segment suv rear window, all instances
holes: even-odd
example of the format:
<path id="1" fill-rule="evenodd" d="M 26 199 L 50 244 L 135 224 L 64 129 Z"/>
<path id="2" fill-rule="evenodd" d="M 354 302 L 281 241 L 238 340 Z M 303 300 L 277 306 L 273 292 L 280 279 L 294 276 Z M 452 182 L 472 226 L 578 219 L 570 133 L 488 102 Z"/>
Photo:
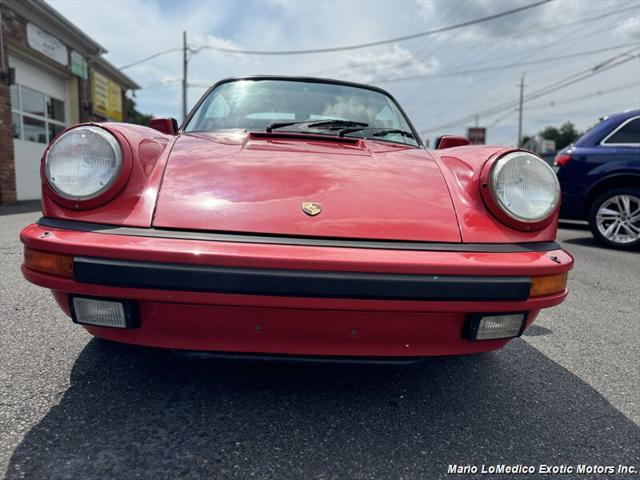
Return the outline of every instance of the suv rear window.
<path id="1" fill-rule="evenodd" d="M 638 117 L 625 124 L 606 139 L 603 143 L 606 144 L 633 144 L 640 145 L 640 117 Z"/>

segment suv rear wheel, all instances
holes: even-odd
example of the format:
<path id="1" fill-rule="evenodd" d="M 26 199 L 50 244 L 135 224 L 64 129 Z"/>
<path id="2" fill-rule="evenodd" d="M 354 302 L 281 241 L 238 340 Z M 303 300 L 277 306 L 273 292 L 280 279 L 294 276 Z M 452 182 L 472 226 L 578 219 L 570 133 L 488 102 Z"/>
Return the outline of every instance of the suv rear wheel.
<path id="1" fill-rule="evenodd" d="M 600 242 L 608 246 L 616 248 L 638 248 L 640 244 L 640 189 L 625 187 L 619 187 L 604 193 L 595 200 L 591 207 L 588 219 L 591 230 L 595 238 Z"/>

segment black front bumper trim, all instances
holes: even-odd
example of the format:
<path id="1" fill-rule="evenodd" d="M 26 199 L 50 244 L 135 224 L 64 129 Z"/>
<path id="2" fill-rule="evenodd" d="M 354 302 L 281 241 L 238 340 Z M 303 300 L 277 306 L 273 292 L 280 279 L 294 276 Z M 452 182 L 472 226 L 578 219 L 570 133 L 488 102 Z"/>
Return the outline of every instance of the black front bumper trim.
<path id="1" fill-rule="evenodd" d="M 401 274 L 242 268 L 237 268 L 131 261 L 83 257 L 74 257 L 74 277 L 77 282 L 120 287 L 273 296 L 337 298 L 396 300 L 449 301 L 520 301 L 528 299 L 530 290 L 530 278 L 526 276 L 473 276 Z"/>

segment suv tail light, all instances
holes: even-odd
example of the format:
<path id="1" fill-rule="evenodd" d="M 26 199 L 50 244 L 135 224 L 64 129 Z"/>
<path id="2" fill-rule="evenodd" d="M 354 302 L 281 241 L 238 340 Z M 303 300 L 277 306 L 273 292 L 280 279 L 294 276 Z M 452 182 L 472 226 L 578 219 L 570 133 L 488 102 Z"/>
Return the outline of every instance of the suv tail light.
<path id="1" fill-rule="evenodd" d="M 571 155 L 567 154 L 559 154 L 555 157 L 554 161 L 554 165 L 558 167 L 563 167 L 567 165 L 571 160 L 572 159 Z"/>

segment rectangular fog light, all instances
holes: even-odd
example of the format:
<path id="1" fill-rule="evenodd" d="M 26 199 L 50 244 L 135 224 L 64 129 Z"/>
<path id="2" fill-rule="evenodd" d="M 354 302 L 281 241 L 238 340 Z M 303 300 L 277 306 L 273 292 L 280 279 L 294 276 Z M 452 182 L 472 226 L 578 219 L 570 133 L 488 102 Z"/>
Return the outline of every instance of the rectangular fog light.
<path id="1" fill-rule="evenodd" d="M 76 323 L 82 324 L 116 328 L 135 328 L 139 326 L 139 317 L 136 302 L 125 300 L 110 300 L 99 298 L 71 296 L 70 301 L 72 320 Z"/>
<path id="2" fill-rule="evenodd" d="M 526 312 L 510 313 L 472 314 L 467 317 L 464 328 L 463 337 L 472 340 L 485 340 L 511 338 L 519 336 L 522 332 L 527 317 Z"/>

